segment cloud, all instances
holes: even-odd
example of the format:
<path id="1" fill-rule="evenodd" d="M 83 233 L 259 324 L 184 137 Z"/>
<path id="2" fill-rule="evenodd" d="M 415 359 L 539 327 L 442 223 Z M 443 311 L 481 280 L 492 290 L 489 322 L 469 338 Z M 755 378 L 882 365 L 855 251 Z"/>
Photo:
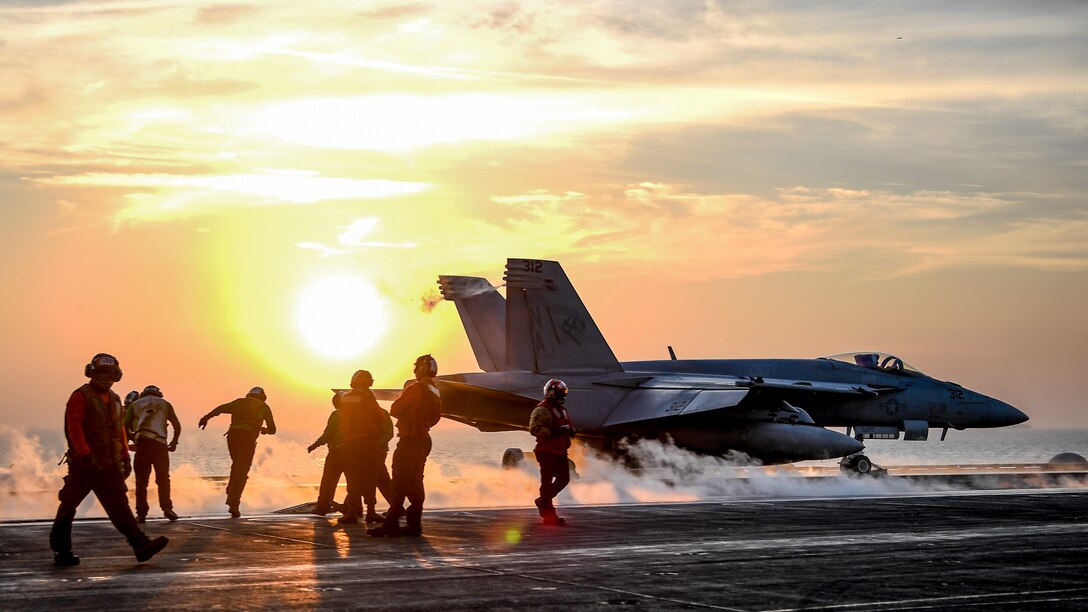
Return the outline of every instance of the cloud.
<path id="1" fill-rule="evenodd" d="M 606 100 L 587 95 L 572 95 L 556 98 L 519 94 L 501 94 L 472 93 L 447 96 L 387 95 L 295 100 L 271 104 L 248 114 L 243 121 L 245 129 L 251 133 L 272 136 L 289 143 L 314 147 L 369 150 L 402 153 L 442 144 L 453 144 L 465 141 L 505 141 L 583 129 L 601 129 L 604 125 L 631 120 L 635 111 L 629 107 L 609 107 Z"/>
<path id="2" fill-rule="evenodd" d="M 529 216 L 513 223 L 525 233 L 568 237 L 566 244 L 551 244 L 575 258 L 582 252 L 623 254 L 626 259 L 696 277 L 737 277 L 798 270 L 836 270 L 864 276 L 892 276 L 942 268 L 1009 266 L 1062 271 L 1088 270 L 1088 213 L 1060 213 L 1053 218 L 1036 206 L 1033 194 L 923 191 L 903 193 L 882 190 L 800 187 L 778 190 L 774 197 L 758 197 L 748 194 L 707 194 L 688 191 L 683 186 L 649 181 L 630 185 L 601 186 L 590 194 L 551 194 L 539 190 L 519 195 L 493 196 L 492 201 Z"/>
<path id="3" fill-rule="evenodd" d="M 337 241 L 342 247 L 332 247 L 316 242 L 303 242 L 296 245 L 302 249 L 319 251 L 325 257 L 355 254 L 365 249 L 380 248 L 408 249 L 417 247 L 418 243 L 409 241 L 399 242 L 386 242 L 367 240 L 365 238 L 378 230 L 380 225 L 380 219 L 376 217 L 367 217 L 353 221 L 342 233 L 337 236 Z"/>
<path id="4" fill-rule="evenodd" d="M 327 257 L 349 253 L 350 251 L 327 246 L 319 243 L 311 242 L 301 242 L 296 245 L 299 249 L 310 250 L 314 250 L 320 252 L 323 257 Z"/>
<path id="5" fill-rule="evenodd" d="M 173 219 L 230 208 L 380 199 L 432 190 L 455 194 L 458 216 L 432 231 L 400 226 L 383 210 L 384 236 L 412 235 L 412 241 L 376 240 L 364 234 L 290 241 L 328 256 L 363 247 L 406 247 L 463 236 L 465 252 L 541 243 L 560 251 L 682 264 L 696 274 L 755 274 L 777 270 L 850 266 L 896 273 L 939 265 L 1005 265 L 1078 270 L 1085 177 L 1082 38 L 1079 26 L 1088 8 L 1073 4 L 1048 13 L 1006 4 L 979 14 L 975 5 L 905 6 L 891 12 L 837 3 L 817 5 L 723 5 L 698 1 L 647 5 L 634 14 L 628 2 L 472 2 L 464 4 L 386 2 L 306 13 L 294 2 L 196 6 L 159 2 L 14 8 L 0 12 L 0 23 L 27 25 L 8 29 L 0 80 L 9 84 L 11 120 L 0 126 L 1 162 L 37 184 L 59 189 L 53 200 L 81 201 L 105 192 L 124 203 L 118 219 Z M 721 270 L 712 273 L 703 253 L 714 253 Z"/>
<path id="6" fill-rule="evenodd" d="M 279 171 L 260 174 L 214 175 L 138 174 L 92 173 L 31 178 L 32 182 L 55 186 L 118 187 L 136 190 L 126 195 L 129 205 L 116 216 L 119 221 L 129 220 L 146 221 L 183 218 L 194 214 L 203 214 L 226 207 L 275 205 L 280 204 L 310 204 L 321 201 L 352 199 L 377 199 L 419 193 L 431 187 L 424 183 L 374 179 L 364 180 L 339 177 L 323 177 L 307 171 Z M 239 194 L 250 197 L 223 199 L 222 193 Z"/>
<path id="7" fill-rule="evenodd" d="M 432 11 L 429 4 L 421 2 L 407 3 L 394 3 L 387 6 L 379 6 L 376 8 L 360 11 L 358 14 L 367 20 L 393 20 L 408 17 L 415 19 Z"/>
<path id="8" fill-rule="evenodd" d="M 413 248 L 419 245 L 411 241 L 395 243 L 365 240 L 365 238 L 379 229 L 380 219 L 376 217 L 369 217 L 357 220 L 350 225 L 347 230 L 338 236 L 339 243 L 354 250 L 361 248 Z"/>
<path id="9" fill-rule="evenodd" d="M 376 217 L 366 217 L 368 218 L 359 219 L 354 222 L 342 233 L 338 237 L 339 242 L 343 245 L 350 246 L 357 246 L 362 244 L 362 238 L 372 233 L 378 226 L 380 220 Z"/>
<path id="10" fill-rule="evenodd" d="M 203 6 L 198 8 L 195 18 L 195 22 L 203 26 L 209 26 L 229 24 L 234 24 L 245 19 L 251 18 L 260 12 L 260 6 L 251 4 L 231 4 L 225 3 L 211 6 Z"/>
<path id="11" fill-rule="evenodd" d="M 539 189 L 526 194 L 507 196 L 492 196 L 490 200 L 499 204 L 514 205 L 520 205 L 527 204 L 538 205 L 545 204 L 554 205 L 563 202 L 583 198 L 584 194 L 577 192 L 569 191 L 562 194 L 553 194 L 543 189 Z"/>

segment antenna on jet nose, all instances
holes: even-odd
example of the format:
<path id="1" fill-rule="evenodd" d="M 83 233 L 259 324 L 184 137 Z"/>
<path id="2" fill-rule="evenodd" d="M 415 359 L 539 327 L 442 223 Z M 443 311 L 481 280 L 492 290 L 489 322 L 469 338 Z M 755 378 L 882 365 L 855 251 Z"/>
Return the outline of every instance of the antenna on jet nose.
<path id="1" fill-rule="evenodd" d="M 672 346 L 670 345 L 667 347 L 671 360 L 677 360 L 677 358 Z"/>

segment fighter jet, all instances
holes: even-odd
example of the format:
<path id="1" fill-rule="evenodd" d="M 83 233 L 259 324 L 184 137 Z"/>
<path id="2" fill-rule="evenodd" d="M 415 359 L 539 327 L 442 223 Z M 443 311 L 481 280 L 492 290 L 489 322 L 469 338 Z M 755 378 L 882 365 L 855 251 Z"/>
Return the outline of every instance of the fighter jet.
<path id="1" fill-rule="evenodd" d="M 486 431 L 527 430 L 529 416 L 548 378 L 562 378 L 571 389 L 567 404 L 579 441 L 605 453 L 623 454 L 626 442 L 644 438 L 667 440 L 682 448 L 703 454 L 725 456 L 740 453 L 765 465 L 840 457 L 844 473 L 870 473 L 874 464 L 863 454 L 865 438 L 926 440 L 930 428 L 953 429 L 1008 426 L 1026 421 L 1028 417 L 1012 406 L 955 384 L 932 378 L 893 355 L 877 352 L 856 352 L 815 359 L 679 360 L 672 351 L 670 360 L 619 362 L 557 261 L 508 258 L 505 276 L 506 299 L 483 277 L 439 276 L 441 295 L 456 306 L 482 372 L 440 375 L 436 380 L 443 399 L 445 417 Z M 846 434 L 824 428 L 846 427 Z"/>

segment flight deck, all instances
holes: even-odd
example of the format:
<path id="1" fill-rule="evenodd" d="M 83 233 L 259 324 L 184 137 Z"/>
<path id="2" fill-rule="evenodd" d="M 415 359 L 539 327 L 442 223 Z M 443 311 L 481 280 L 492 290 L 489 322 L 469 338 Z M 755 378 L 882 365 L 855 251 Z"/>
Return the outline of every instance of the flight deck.
<path id="1" fill-rule="evenodd" d="M 1086 609 L 1088 599 L 1088 489 L 1076 484 L 1070 488 L 1026 488 L 843 497 L 739 498 L 664 504 L 622 504 L 560 508 L 567 526 L 543 526 L 530 508 L 432 510 L 424 514 L 424 537 L 373 538 L 359 525 L 338 526 L 332 517 L 275 513 L 232 519 L 222 516 L 189 516 L 178 521 L 150 520 L 145 526 L 149 536 L 168 535 L 171 545 L 149 562 L 138 565 L 122 538 L 104 518 L 76 521 L 73 541 L 83 564 L 70 568 L 54 568 L 48 545 L 49 521 L 0 521 L 0 609 L 257 609 L 261 608 L 462 609 L 561 609 L 578 608 L 769 610 Z"/>

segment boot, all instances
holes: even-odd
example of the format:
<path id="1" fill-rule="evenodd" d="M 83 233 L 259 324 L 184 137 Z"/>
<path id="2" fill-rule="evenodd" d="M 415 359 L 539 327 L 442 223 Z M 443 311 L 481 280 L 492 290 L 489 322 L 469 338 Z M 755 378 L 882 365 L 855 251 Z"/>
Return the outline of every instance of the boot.
<path id="1" fill-rule="evenodd" d="M 81 559 L 71 551 L 64 552 L 54 552 L 54 564 L 58 566 L 72 566 L 79 565 Z"/>
<path id="2" fill-rule="evenodd" d="M 364 521 L 369 524 L 372 523 L 378 523 L 383 521 L 383 517 L 376 513 L 373 505 L 369 505 L 368 504 Z"/>
<path id="3" fill-rule="evenodd" d="M 134 551 L 138 562 L 144 562 L 150 559 L 164 548 L 169 542 L 168 538 L 163 535 L 152 540 L 149 540 L 138 547 L 134 547 Z"/>
<path id="4" fill-rule="evenodd" d="M 338 519 L 337 523 L 341 525 L 346 524 L 359 524 L 359 519 L 354 512 L 350 512 L 343 515 Z"/>
<path id="5" fill-rule="evenodd" d="M 323 503 L 315 505 L 311 511 L 312 514 L 320 516 L 326 516 L 330 511 L 332 507 L 328 504 Z"/>
<path id="6" fill-rule="evenodd" d="M 402 531 L 399 525 L 394 524 L 392 525 L 384 525 L 368 530 L 366 535 L 376 537 L 396 537 L 402 535 Z"/>
<path id="7" fill-rule="evenodd" d="M 165 518 L 172 522 L 178 520 L 179 516 L 172 509 L 164 510 L 163 514 Z M 142 522 L 144 521 L 139 521 Z"/>
<path id="8" fill-rule="evenodd" d="M 542 518 L 542 523 L 546 525 L 565 525 L 566 522 L 564 518 L 560 517 L 557 514 L 553 513 L 547 515 Z"/>
<path id="9" fill-rule="evenodd" d="M 229 505 L 228 508 L 229 513 L 232 518 L 239 518 L 241 515 L 240 511 L 237 505 Z"/>
<path id="10" fill-rule="evenodd" d="M 142 524 L 146 522 L 146 514 L 138 514 L 136 517 L 137 523 L 138 523 Z"/>

